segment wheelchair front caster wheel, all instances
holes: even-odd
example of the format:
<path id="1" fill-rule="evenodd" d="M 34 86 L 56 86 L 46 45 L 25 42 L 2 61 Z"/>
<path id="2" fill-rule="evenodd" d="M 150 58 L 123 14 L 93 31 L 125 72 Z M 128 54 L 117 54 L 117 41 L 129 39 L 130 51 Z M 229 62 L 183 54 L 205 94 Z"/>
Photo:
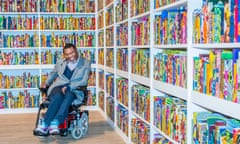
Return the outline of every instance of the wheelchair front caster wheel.
<path id="1" fill-rule="evenodd" d="M 68 131 L 63 131 L 65 132 L 61 132 L 60 135 L 61 136 L 66 137 L 68 135 Z"/>
<path id="2" fill-rule="evenodd" d="M 72 129 L 71 133 L 73 138 L 77 140 L 81 138 L 83 134 L 82 129 L 78 127 L 76 127 Z"/>

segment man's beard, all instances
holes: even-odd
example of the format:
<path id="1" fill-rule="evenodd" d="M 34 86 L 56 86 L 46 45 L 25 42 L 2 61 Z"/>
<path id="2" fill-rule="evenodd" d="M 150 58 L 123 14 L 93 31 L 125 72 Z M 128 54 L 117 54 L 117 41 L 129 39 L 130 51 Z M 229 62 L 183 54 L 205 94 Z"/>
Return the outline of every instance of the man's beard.
<path id="1" fill-rule="evenodd" d="M 77 62 L 77 58 L 73 58 L 75 59 L 70 60 L 72 59 L 67 59 L 68 64 L 69 63 L 72 63 L 73 64 Z"/>
<path id="2" fill-rule="evenodd" d="M 75 59 L 73 60 L 67 60 L 68 63 L 72 63 L 73 64 L 77 62 L 77 60 Z"/>

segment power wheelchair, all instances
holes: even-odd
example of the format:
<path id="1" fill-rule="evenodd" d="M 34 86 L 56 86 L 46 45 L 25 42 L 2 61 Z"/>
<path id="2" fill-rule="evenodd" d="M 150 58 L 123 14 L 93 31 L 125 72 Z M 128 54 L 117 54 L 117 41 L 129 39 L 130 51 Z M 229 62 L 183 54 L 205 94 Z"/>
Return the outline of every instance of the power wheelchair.
<path id="1" fill-rule="evenodd" d="M 84 97 L 83 102 L 81 102 L 77 99 L 75 99 L 69 109 L 68 117 L 65 119 L 63 124 L 59 125 L 59 129 L 60 131 L 59 135 L 62 136 L 66 136 L 70 133 L 74 139 L 78 140 L 79 139 L 82 137 L 87 135 L 88 131 L 89 118 L 89 114 L 88 110 L 83 110 L 82 111 L 81 106 L 87 105 L 88 95 L 88 93 L 87 86 L 82 86 L 77 88 L 77 90 L 84 92 Z M 49 99 L 46 97 L 46 101 L 45 99 L 40 105 L 38 110 L 37 117 L 35 125 L 35 129 L 33 131 L 33 135 L 38 136 L 47 136 L 51 135 L 49 133 L 45 134 L 39 132 L 35 130 L 37 127 L 40 121 L 43 117 L 49 104 Z M 47 90 L 47 88 L 40 88 L 40 91 L 42 96 L 44 95 L 46 96 Z"/>

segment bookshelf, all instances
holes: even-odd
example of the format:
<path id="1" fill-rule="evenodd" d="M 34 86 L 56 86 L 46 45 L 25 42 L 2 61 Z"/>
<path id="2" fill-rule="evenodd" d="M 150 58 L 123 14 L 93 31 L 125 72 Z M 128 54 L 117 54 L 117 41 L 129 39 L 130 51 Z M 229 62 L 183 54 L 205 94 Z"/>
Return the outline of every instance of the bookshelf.
<path id="1" fill-rule="evenodd" d="M 7 28 L 3 28 L 1 17 L 0 22 L 0 49 L 4 56 L 14 54 L 20 58 L 9 65 L 10 60 L 0 59 L 0 63 L 8 63 L 0 66 L 4 76 L 9 70 L 19 72 L 14 77 L 20 77 L 24 75 L 23 71 L 33 72 L 41 82 L 50 68 L 54 67 L 51 62 L 44 58 L 45 55 L 56 58 L 61 55 L 59 49 L 64 42 L 52 43 L 59 37 L 71 40 L 73 34 L 82 38 L 78 43 L 79 50 L 87 56 L 95 57 L 96 64 L 91 65 L 95 70 L 96 81 L 91 82 L 91 87 L 96 88 L 96 104 L 107 119 L 127 143 L 141 143 L 148 143 L 153 144 L 158 142 L 181 143 L 194 143 L 192 139 L 196 140 L 197 126 L 200 126 L 198 118 L 205 120 L 209 116 L 217 117 L 220 127 L 227 123 L 240 127 L 236 120 L 240 120 L 239 106 L 239 99 L 231 98 L 232 95 L 212 96 L 222 92 L 219 87 L 225 85 L 222 89 L 230 88 L 223 82 L 212 86 L 215 91 L 206 86 L 212 84 L 209 77 L 213 77 L 214 84 L 218 82 L 210 71 L 208 78 L 196 65 L 200 58 L 206 61 L 211 56 L 219 58 L 219 51 L 225 51 L 224 57 L 230 57 L 229 51 L 231 52 L 239 47 L 238 34 L 233 31 L 233 27 L 237 30 L 236 23 L 231 21 L 229 34 L 226 27 L 222 30 L 228 34 L 225 38 L 219 25 L 216 25 L 217 31 L 204 31 L 199 24 L 199 12 L 208 7 L 201 2 L 204 0 L 173 0 L 172 4 L 161 0 L 104 0 L 88 1 L 90 6 L 83 5 L 84 0 L 77 1 L 77 5 L 81 5 L 79 12 L 75 12 L 73 3 L 69 3 L 65 12 L 63 0 L 59 0 L 59 7 L 54 3 L 49 8 L 51 1 L 43 0 L 39 2 L 33 1 L 24 8 L 14 0 L 11 7 L 5 7 L 9 4 L 6 0 L 1 6 L 0 10 L 6 9 L 8 11 L 1 11 L 2 16 L 8 16 L 10 21 L 15 18 L 28 24 L 30 20 L 35 24 L 25 28 L 24 24 Z M 20 92 L 30 95 L 39 95 L 36 84 L 31 86 L 10 88 L 7 91 Z M 79 18 L 85 24 L 85 20 L 92 25 L 95 17 L 95 29 L 84 24 L 78 27 L 61 25 L 62 21 L 66 23 L 71 22 Z M 29 108 L 21 108 L 17 109 L 3 109 L 0 113 L 11 113 L 23 111 L 30 112 L 36 110 Z M 229 16 L 236 21 L 237 8 L 232 5 L 225 5 L 234 15 Z M 228 82 L 231 88 L 236 81 L 232 75 L 227 73 L 232 82 Z M 218 5 L 208 4 L 209 8 L 223 8 L 223 3 Z M 24 56 L 29 58 L 29 64 L 22 64 Z M 59 18 L 59 28 L 51 22 Z M 235 143 L 228 137 L 224 137 L 226 143 Z M 234 90 L 228 92 L 235 94 L 239 91 L 234 86 Z M 205 77 L 207 83 L 200 81 L 200 77 Z M 208 65 L 216 69 L 211 60 Z M 221 19 L 216 11 L 215 19 Z M 213 34 L 208 32 L 213 32 L 214 37 L 205 37 Z M 89 10 L 96 9 L 96 13 Z M 221 78 L 221 74 L 214 71 Z M 7 88 L 0 88 L 1 92 Z M 5 37 L 7 42 L 3 42 Z M 11 44 L 11 39 L 15 40 Z M 213 139 L 209 138 L 209 143 Z M 227 130 L 226 133 L 232 134 Z"/>
<path id="2" fill-rule="evenodd" d="M 202 0 L 193 1 L 187 0 L 176 0 L 170 3 L 159 0 L 136 1 L 134 0 L 116 0 L 105 3 L 102 1 L 96 15 L 105 15 L 100 17 L 101 28 L 98 27 L 98 33 L 101 38 L 98 42 L 99 54 L 102 56 L 101 63 L 98 63 L 98 67 L 101 72 L 101 77 L 98 91 L 102 94 L 99 100 L 104 106 L 103 113 L 112 125 L 127 143 L 140 143 L 138 137 L 142 138 L 142 143 L 148 143 L 153 144 L 158 142 L 181 143 L 194 143 L 196 131 L 196 117 L 201 118 L 202 115 L 208 116 L 210 115 L 218 117 L 219 124 L 232 123 L 237 127 L 239 123 L 234 123 L 230 119 L 240 120 L 239 113 L 237 110 L 240 106 L 238 102 L 234 102 L 194 90 L 195 86 L 194 71 L 200 72 L 195 69 L 194 64 L 195 57 L 206 55 L 215 50 L 226 50 L 230 51 L 239 47 L 239 43 L 231 38 L 233 31 L 230 32 L 231 43 L 227 42 L 198 43 L 202 40 L 197 34 L 201 31 L 200 27 L 195 28 L 195 20 L 202 7 Z M 114 77 L 114 84 L 112 88 L 114 89 L 114 107 L 107 102 L 109 97 L 108 80 L 103 78 L 110 75 Z M 109 10 L 114 6 L 114 23 L 109 23 Z M 112 107 L 115 117 L 114 121 L 110 118 L 109 111 Z M 112 50 L 114 51 L 113 59 L 115 65 L 109 65 Z M 109 30 L 113 27 L 113 39 L 109 38 Z M 227 139 L 226 143 L 232 143 L 231 138 L 222 136 Z M 109 43 L 114 39 L 113 45 Z M 158 115 L 161 111 L 164 115 Z M 169 116 L 168 110 L 172 111 Z M 208 6 L 212 8 L 212 3 Z M 148 107 L 150 112 L 148 117 Z M 142 130 L 142 134 L 137 132 Z M 209 138 L 209 143 L 213 140 Z M 217 41 L 217 38 L 211 38 Z M 137 126 L 141 126 L 141 130 Z M 182 129 L 174 129 L 177 127 Z M 177 118 L 172 115 L 177 115 Z"/>
<path id="3" fill-rule="evenodd" d="M 80 55 L 90 60 L 92 64 L 92 70 L 90 76 L 88 89 L 89 91 L 89 100 L 88 107 L 91 109 L 96 109 L 97 102 L 96 97 L 96 33 L 95 0 L 84 1 L 86 0 L 68 1 L 60 0 L 56 1 L 44 0 L 37 0 L 27 1 L 20 3 L 16 0 L 11 1 L 0 1 L 0 10 L 1 14 L 0 19 L 0 69 L 1 72 L 0 77 L 1 82 L 0 93 L 1 104 L 0 114 L 9 113 L 20 113 L 37 112 L 37 108 L 41 100 L 38 88 L 42 82 L 46 79 L 47 75 L 54 66 L 57 59 L 62 57 L 62 48 L 67 41 L 76 44 Z"/>

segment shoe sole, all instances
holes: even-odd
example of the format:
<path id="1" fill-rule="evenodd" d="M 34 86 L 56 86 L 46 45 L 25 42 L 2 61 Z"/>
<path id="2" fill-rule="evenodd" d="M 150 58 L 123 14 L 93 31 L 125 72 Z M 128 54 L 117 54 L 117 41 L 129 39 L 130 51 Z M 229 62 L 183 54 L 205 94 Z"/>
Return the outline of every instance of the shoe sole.
<path id="1" fill-rule="evenodd" d="M 47 132 L 48 133 L 37 130 L 34 130 L 33 133 L 35 136 L 39 136 L 44 137 L 48 136 L 50 134 Z"/>
<path id="2" fill-rule="evenodd" d="M 52 135 L 59 135 L 60 133 L 60 131 L 58 130 L 53 130 L 51 131 L 50 129 L 49 133 Z"/>

